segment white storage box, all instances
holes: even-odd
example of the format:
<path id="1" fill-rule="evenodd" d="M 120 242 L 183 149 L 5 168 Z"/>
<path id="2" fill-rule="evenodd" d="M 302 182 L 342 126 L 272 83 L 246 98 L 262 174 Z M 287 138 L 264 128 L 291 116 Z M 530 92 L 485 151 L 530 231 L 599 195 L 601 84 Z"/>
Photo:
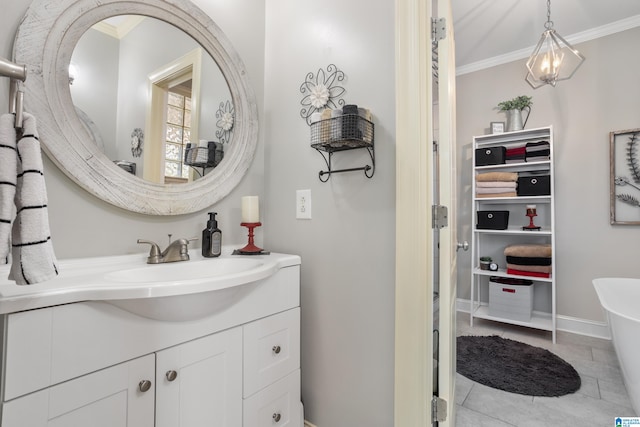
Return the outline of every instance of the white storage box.
<path id="1" fill-rule="evenodd" d="M 528 281 L 518 284 L 511 284 L 501 283 L 489 280 L 489 315 L 492 316 L 527 322 L 531 320 L 533 305 L 533 287 L 532 282 Z"/>

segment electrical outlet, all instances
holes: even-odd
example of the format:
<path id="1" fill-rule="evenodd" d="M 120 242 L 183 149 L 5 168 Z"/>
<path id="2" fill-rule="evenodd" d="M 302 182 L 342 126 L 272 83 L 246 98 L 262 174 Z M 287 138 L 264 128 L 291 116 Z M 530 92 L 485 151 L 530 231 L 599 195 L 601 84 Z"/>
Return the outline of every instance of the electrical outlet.
<path id="1" fill-rule="evenodd" d="M 307 190 L 296 190 L 296 219 L 312 219 L 311 212 L 312 214 L 311 205 L 311 192 L 308 188 Z"/>

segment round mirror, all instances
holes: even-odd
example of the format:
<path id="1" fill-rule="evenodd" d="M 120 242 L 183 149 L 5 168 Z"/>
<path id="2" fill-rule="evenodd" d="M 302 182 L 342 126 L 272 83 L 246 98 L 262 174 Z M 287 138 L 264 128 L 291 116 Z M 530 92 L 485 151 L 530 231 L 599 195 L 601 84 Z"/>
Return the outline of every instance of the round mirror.
<path id="1" fill-rule="evenodd" d="M 37 116 L 41 144 L 50 158 L 75 182 L 98 197 L 121 208 L 145 214 L 172 215 L 194 212 L 207 208 L 227 195 L 244 176 L 253 158 L 258 138 L 257 106 L 243 64 L 224 34 L 208 16 L 188 0 L 153 0 L 122 2 L 118 0 L 103 0 L 97 6 L 93 0 L 34 0 L 17 32 L 14 48 L 14 61 L 27 65 L 28 75 L 24 86 L 25 110 Z M 112 25 L 121 20 L 138 21 L 128 29 L 132 37 L 119 36 L 113 56 L 109 58 L 105 50 L 99 51 L 101 61 L 100 72 L 119 75 L 117 81 L 96 75 L 95 64 L 83 65 L 92 39 L 97 37 L 96 26 Z M 168 38 L 166 42 L 160 41 L 158 33 L 142 32 L 133 38 L 137 30 L 162 27 Z M 147 44 L 137 53 L 128 45 L 142 43 L 146 38 Z M 144 78 L 125 80 L 135 74 Z M 176 117 L 182 117 L 179 128 Z"/>

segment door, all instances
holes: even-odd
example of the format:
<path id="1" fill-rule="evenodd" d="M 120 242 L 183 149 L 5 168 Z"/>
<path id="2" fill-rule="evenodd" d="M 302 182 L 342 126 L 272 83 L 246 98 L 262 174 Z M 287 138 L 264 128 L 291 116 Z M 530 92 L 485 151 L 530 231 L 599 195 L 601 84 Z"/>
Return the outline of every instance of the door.
<path id="1" fill-rule="evenodd" d="M 153 355 L 149 355 L 108 368 L 13 400 L 3 404 L 2 419 L 1 425 L 7 427 L 125 427 L 154 427 L 154 391 L 155 361 Z"/>
<path id="2" fill-rule="evenodd" d="M 454 127 L 454 81 L 452 25 L 449 0 L 407 0 L 396 3 L 396 270 L 395 376 L 394 419 L 396 427 L 425 427 L 433 424 L 432 397 L 436 389 L 447 403 L 448 417 L 439 426 L 453 426 L 455 359 L 455 194 L 454 166 L 455 162 Z M 445 15 L 449 34 L 438 42 L 439 82 L 434 86 L 432 47 L 432 20 L 434 9 Z M 449 208 L 448 225 L 435 232 L 432 209 L 439 194 L 440 204 Z M 438 279 L 439 295 L 438 322 L 434 321 L 434 273 L 437 269 L 440 273 Z M 437 379 L 434 372 L 434 347 L 440 351 Z M 434 156 L 433 143 L 438 128 L 438 162 Z M 432 334 L 437 323 L 440 334 Z M 435 241 L 439 234 L 439 254 Z"/>
<path id="3" fill-rule="evenodd" d="M 242 427 L 242 328 L 237 327 L 167 349 L 157 353 L 156 366 L 156 427 Z"/>
<path id="4" fill-rule="evenodd" d="M 438 278 L 439 287 L 438 302 L 437 352 L 438 369 L 436 394 L 446 402 L 446 418 L 436 424 L 440 427 L 455 426 L 455 417 L 456 331 L 457 269 L 456 253 L 458 248 L 457 242 L 456 151 L 455 124 L 455 69 L 453 23 L 450 0 L 437 0 L 434 16 L 438 19 L 444 19 L 444 25 L 438 22 L 437 27 L 444 30 L 437 35 L 437 68 L 437 115 L 437 162 L 438 204 L 448 208 L 448 225 L 439 229 Z"/>

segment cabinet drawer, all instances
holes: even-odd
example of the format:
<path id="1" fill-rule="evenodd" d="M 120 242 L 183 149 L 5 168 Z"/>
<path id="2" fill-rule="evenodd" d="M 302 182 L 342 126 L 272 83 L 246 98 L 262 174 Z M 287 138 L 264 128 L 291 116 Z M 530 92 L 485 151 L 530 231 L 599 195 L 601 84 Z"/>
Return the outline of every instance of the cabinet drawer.
<path id="1" fill-rule="evenodd" d="M 259 320 L 244 326 L 244 397 L 248 397 L 272 383 L 299 368 L 300 364 L 300 310 L 297 308 Z"/>
<path id="2" fill-rule="evenodd" d="M 243 427 L 302 427 L 303 421 L 302 406 L 300 402 L 300 370 L 298 369 L 287 376 L 264 389 L 249 398 L 244 400 L 243 413 Z"/>

